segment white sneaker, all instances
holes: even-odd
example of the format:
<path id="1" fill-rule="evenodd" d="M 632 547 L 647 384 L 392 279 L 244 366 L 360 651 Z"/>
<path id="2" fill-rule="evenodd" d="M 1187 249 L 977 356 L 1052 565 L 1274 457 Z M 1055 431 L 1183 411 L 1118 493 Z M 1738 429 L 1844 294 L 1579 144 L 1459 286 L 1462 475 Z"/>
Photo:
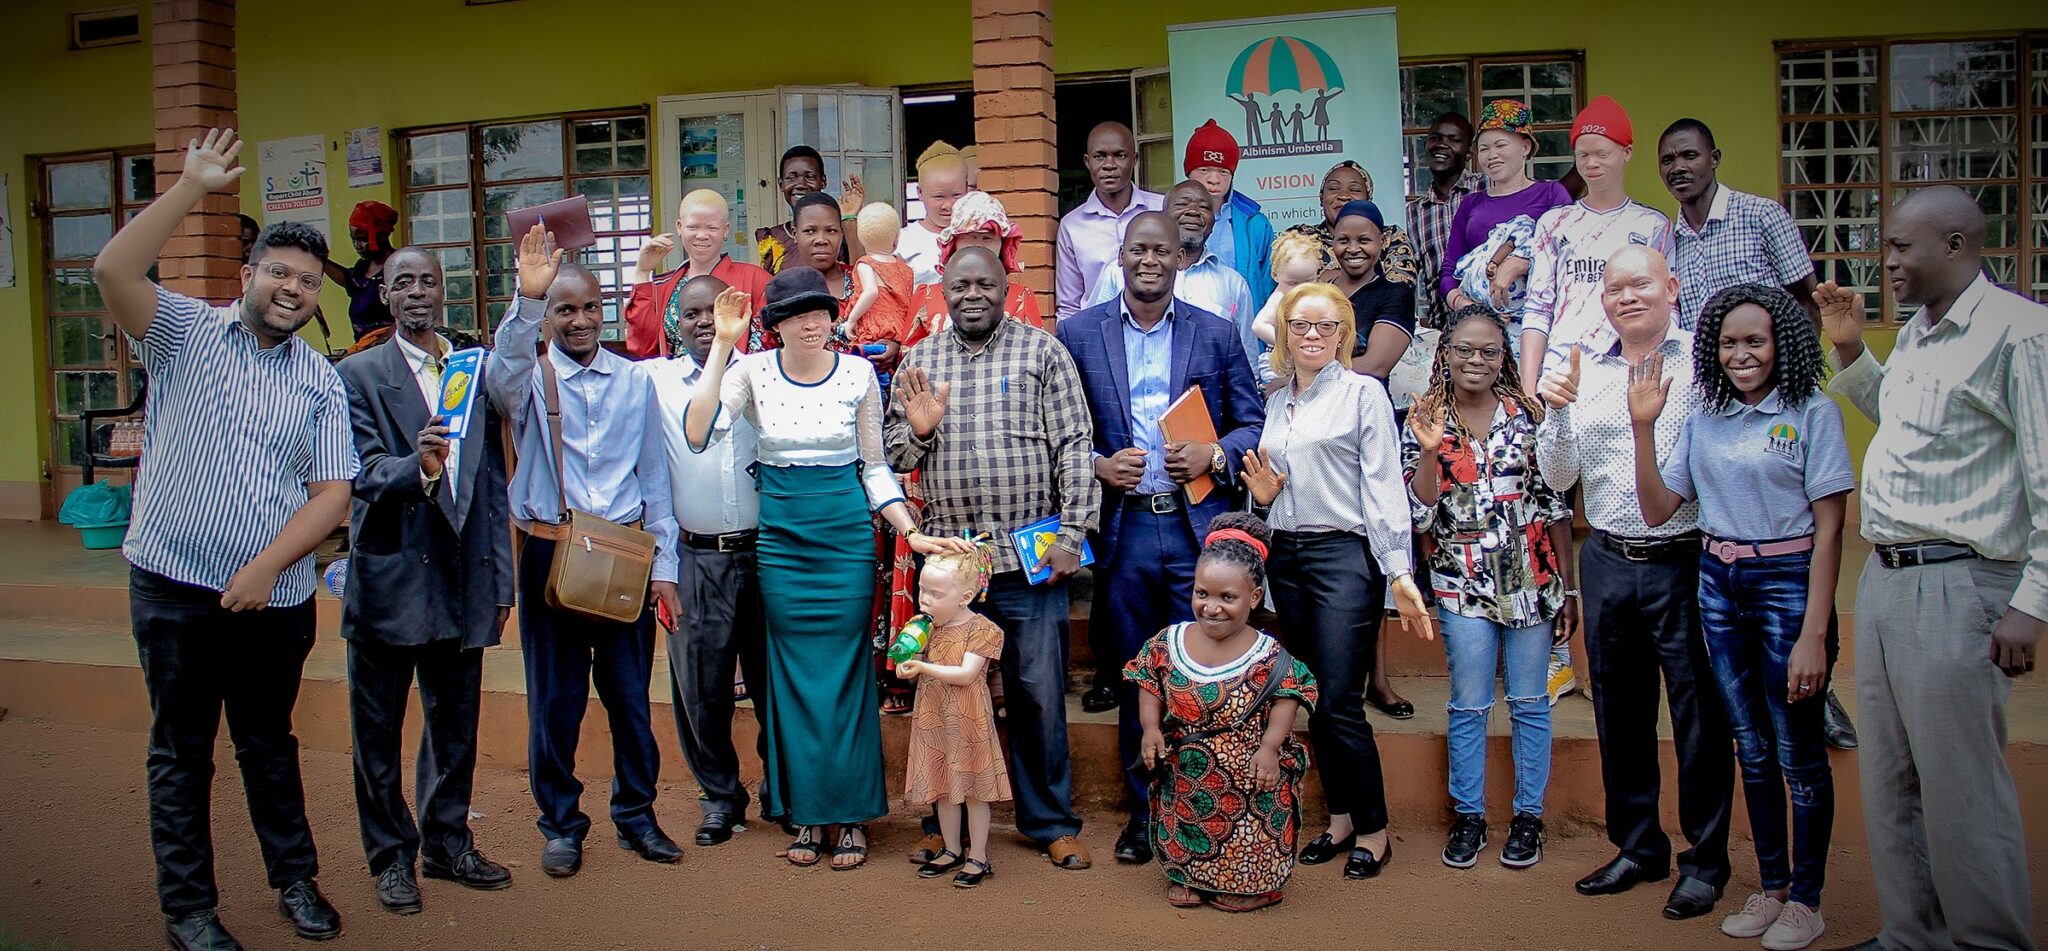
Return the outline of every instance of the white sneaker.
<path id="1" fill-rule="evenodd" d="M 1549 663 L 1547 677 L 1548 704 L 1554 706 L 1559 698 L 1572 692 L 1576 687 L 1575 671 L 1571 666 L 1560 663 L 1553 657 Z"/>
<path id="2" fill-rule="evenodd" d="M 1762 947 L 1771 951 L 1799 951 L 1809 946 L 1822 936 L 1825 930 L 1824 920 L 1818 911 L 1798 902 L 1788 902 L 1783 905 L 1782 911 L 1762 937 Z"/>
<path id="3" fill-rule="evenodd" d="M 1723 934 L 1737 938 L 1757 938 L 1772 930 L 1787 905 L 1765 893 L 1754 893 L 1746 899 L 1741 910 L 1725 917 L 1720 927 Z M 1794 947 L 1804 947 L 1803 943 Z"/>

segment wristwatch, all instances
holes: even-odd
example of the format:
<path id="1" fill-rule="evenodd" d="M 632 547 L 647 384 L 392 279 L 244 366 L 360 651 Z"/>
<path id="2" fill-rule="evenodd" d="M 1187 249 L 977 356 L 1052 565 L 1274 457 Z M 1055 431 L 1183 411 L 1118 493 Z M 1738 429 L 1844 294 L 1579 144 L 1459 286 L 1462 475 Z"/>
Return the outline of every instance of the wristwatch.
<path id="1" fill-rule="evenodd" d="M 1212 474 L 1222 475 L 1227 473 L 1227 458 L 1223 449 L 1220 444 L 1212 445 L 1211 466 Z"/>

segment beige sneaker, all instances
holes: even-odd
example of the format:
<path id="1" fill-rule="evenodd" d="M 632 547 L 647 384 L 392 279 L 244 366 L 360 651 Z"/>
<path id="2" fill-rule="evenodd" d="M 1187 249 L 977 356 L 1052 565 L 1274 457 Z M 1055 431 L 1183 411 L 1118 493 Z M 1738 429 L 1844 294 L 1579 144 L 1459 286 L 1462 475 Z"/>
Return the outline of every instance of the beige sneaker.
<path id="1" fill-rule="evenodd" d="M 1798 902 L 1787 902 L 1782 907 L 1782 911 L 1762 937 L 1762 947 L 1771 951 L 1799 951 L 1809 946 L 1822 936 L 1825 930 L 1824 920 L 1818 911 Z"/>
<path id="2" fill-rule="evenodd" d="M 1784 903 L 1764 893 L 1754 893 L 1746 899 L 1741 910 L 1725 917 L 1720 927 L 1723 934 L 1737 938 L 1756 938 L 1771 930 L 1785 908 Z"/>

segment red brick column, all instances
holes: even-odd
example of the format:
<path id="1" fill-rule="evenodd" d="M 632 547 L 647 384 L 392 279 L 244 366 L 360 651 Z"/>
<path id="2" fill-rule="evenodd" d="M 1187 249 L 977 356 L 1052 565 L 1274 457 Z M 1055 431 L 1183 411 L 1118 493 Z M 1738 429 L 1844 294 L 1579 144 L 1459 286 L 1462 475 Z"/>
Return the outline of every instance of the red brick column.
<path id="1" fill-rule="evenodd" d="M 973 73 L 975 132 L 981 167 L 978 184 L 1001 201 L 1011 219 L 1023 232 L 1021 282 L 1038 292 L 1043 313 L 1053 314 L 1054 243 L 1058 222 L 1051 0 L 973 0 Z"/>
<path id="2" fill-rule="evenodd" d="M 153 14 L 154 109 L 157 187 L 160 194 L 176 182 L 182 171 L 187 142 L 203 138 L 208 128 L 237 126 L 235 76 L 235 8 L 233 0 L 155 0 Z M 235 194 L 217 193 L 207 195 L 166 246 L 159 262 L 159 278 L 167 288 L 208 300 L 230 300 L 240 295 L 239 199 Z M 237 161 L 245 165 L 253 158 L 253 146 L 246 146 Z"/>

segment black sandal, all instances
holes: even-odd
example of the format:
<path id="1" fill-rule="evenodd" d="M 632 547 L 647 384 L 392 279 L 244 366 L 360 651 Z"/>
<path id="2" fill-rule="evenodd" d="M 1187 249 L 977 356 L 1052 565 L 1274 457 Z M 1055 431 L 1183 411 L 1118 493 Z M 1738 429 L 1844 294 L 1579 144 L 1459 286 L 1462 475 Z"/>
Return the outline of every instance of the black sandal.
<path id="1" fill-rule="evenodd" d="M 868 846 L 854 844 L 853 835 L 857 830 L 864 838 L 868 832 L 864 824 L 850 824 L 841 826 L 838 843 L 832 851 L 835 858 L 844 855 L 854 856 L 859 860 L 851 864 L 843 865 L 835 863 L 831 866 L 834 871 L 848 871 L 862 867 L 867 862 Z"/>
<path id="2" fill-rule="evenodd" d="M 922 878 L 935 878 L 957 869 L 967 861 L 964 857 L 948 849 L 941 849 L 917 869 L 918 876 Z M 952 857 L 950 861 L 945 860 L 948 856 Z"/>
<path id="3" fill-rule="evenodd" d="M 963 865 L 971 864 L 979 867 L 979 871 L 969 871 L 964 869 L 957 874 L 953 881 L 953 885 L 958 888 L 973 888 L 978 886 L 984 881 L 993 876 L 993 866 L 987 861 L 971 860 L 963 860 Z"/>
<path id="4" fill-rule="evenodd" d="M 813 867 L 822 860 L 824 851 L 816 835 L 817 827 L 805 827 L 797 833 L 796 837 L 785 850 L 785 858 L 792 865 L 799 867 Z M 801 852 L 809 852 L 810 856 L 809 860 L 799 860 L 794 853 Z"/>

